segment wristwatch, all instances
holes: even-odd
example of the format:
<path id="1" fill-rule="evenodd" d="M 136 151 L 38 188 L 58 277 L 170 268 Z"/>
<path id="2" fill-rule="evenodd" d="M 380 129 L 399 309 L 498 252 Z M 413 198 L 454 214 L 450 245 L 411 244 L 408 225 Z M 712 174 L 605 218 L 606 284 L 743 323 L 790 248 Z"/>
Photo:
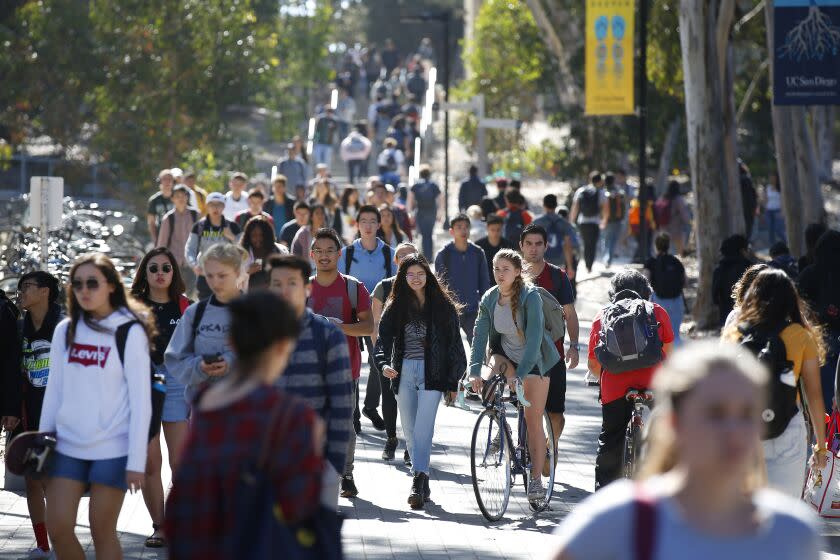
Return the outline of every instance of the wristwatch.
<path id="1" fill-rule="evenodd" d="M 576 342 L 574 343 L 570 342 L 569 345 L 569 349 L 572 350 L 579 351 L 580 344 Z"/>

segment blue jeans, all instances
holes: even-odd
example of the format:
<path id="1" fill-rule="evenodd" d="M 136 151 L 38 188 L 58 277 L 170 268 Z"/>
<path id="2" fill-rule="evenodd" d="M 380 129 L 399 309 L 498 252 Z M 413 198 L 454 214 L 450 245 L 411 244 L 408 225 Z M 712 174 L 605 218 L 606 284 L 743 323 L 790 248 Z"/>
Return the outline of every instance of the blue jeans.
<path id="1" fill-rule="evenodd" d="M 367 165 L 367 159 L 361 160 L 347 160 L 348 170 L 348 174 L 350 183 L 355 184 L 356 180 L 363 179 L 366 173 Z"/>
<path id="2" fill-rule="evenodd" d="M 425 389 L 424 360 L 404 360 L 403 362 L 397 397 L 401 424 L 407 447 L 412 460 L 412 473 L 422 472 L 428 474 L 436 414 L 443 392 Z"/>
<path id="3" fill-rule="evenodd" d="M 322 163 L 330 167 L 331 165 L 333 146 L 328 144 L 315 144 L 313 150 L 313 158 L 316 165 Z"/>
<path id="4" fill-rule="evenodd" d="M 658 304 L 668 313 L 672 326 L 674 334 L 674 346 L 680 346 L 681 340 L 679 332 L 679 328 L 682 322 L 684 316 L 685 306 L 684 301 L 682 296 L 676 298 L 666 299 L 658 297 L 656 294 L 653 294 L 652 301 Z"/>
<path id="5" fill-rule="evenodd" d="M 767 223 L 768 237 L 769 244 L 772 246 L 776 241 L 785 241 L 786 237 L 785 233 L 784 220 L 782 216 L 781 210 L 766 210 L 765 213 Z"/>
<path id="6" fill-rule="evenodd" d="M 416 219 L 418 228 L 422 239 L 422 254 L 431 262 L 434 258 L 434 253 L 433 232 L 436 221 L 436 211 L 418 211 Z"/>
<path id="7" fill-rule="evenodd" d="M 608 223 L 603 233 L 603 251 L 607 264 L 611 264 L 614 259 L 617 245 L 622 229 L 622 222 L 616 222 L 614 223 Z"/>

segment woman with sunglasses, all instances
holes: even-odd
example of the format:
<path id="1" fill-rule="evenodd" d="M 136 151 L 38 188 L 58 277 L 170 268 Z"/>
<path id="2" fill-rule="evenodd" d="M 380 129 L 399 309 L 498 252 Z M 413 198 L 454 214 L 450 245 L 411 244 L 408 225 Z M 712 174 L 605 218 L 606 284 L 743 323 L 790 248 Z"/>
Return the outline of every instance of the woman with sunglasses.
<path id="1" fill-rule="evenodd" d="M 176 327 L 165 352 L 164 359 L 167 370 L 186 387 L 185 398 L 190 405 L 201 387 L 219 381 L 229 373 L 235 357 L 229 342 L 230 314 L 226 304 L 241 294 L 239 280 L 249 256 L 241 246 L 228 244 L 216 244 L 203 253 L 200 262 L 212 294 L 207 300 L 202 300 L 187 307 L 181 320 Z"/>
<path id="2" fill-rule="evenodd" d="M 391 387 L 396 395 L 406 446 L 411 457 L 414 476 L 408 502 L 412 509 L 421 509 L 430 496 L 429 467 L 437 408 L 443 393 L 447 392 L 447 402 L 452 402 L 458 387 L 458 381 L 466 370 L 466 357 L 461 337 L 458 317 L 459 307 L 445 285 L 440 284 L 422 255 L 412 254 L 405 257 L 400 265 L 379 324 L 378 338 L 374 351 L 375 364 L 385 377 L 391 380 Z"/>
<path id="3" fill-rule="evenodd" d="M 122 280 L 112 261 L 102 253 L 91 253 L 78 258 L 70 270 L 71 286 L 67 301 L 68 317 L 55 328 L 50 353 L 50 372 L 39 425 L 41 431 L 56 433 L 55 457 L 47 487 L 47 526 L 57 557 L 63 560 L 83 560 L 86 556 L 74 532 L 81 496 L 90 488 L 89 519 L 96 556 L 102 558 L 123 558 L 116 530 L 117 519 L 127 490 L 141 490 L 144 484 L 149 427 L 151 417 L 150 342 L 157 333 L 149 309 L 126 293 Z M 117 346 L 116 331 L 130 322 L 122 357 Z"/>
<path id="4" fill-rule="evenodd" d="M 140 263 L 131 288 L 131 295 L 140 300 L 151 308 L 155 318 L 158 333 L 153 342 L 151 361 L 156 371 L 165 375 L 167 389 L 162 416 L 162 427 L 168 450 L 170 468 L 175 472 L 178 461 L 178 454 L 187 433 L 188 407 L 184 396 L 185 386 L 168 372 L 164 364 L 163 354 L 186 308 L 192 302 L 183 294 L 185 287 L 175 256 L 165 247 L 158 247 L 147 253 Z M 152 520 L 153 534 L 145 540 L 145 547 L 159 548 L 165 545 L 162 532 L 164 500 L 164 492 L 161 479 L 162 458 L 159 433 L 149 442 L 145 484 L 143 488 L 144 500 Z"/>

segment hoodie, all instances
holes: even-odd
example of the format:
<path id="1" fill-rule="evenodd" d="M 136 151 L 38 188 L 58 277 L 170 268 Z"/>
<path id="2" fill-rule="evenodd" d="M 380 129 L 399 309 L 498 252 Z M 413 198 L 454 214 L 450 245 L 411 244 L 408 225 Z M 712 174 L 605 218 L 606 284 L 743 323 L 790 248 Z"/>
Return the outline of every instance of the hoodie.
<path id="1" fill-rule="evenodd" d="M 840 301 L 833 302 L 829 299 L 840 300 L 836 287 L 837 283 L 840 282 L 840 231 L 828 230 L 821 236 L 814 249 L 814 263 L 801 271 L 798 280 L 798 285 L 801 296 L 807 301 L 812 308 L 820 314 L 820 321 L 832 331 L 840 331 L 840 316 L 828 312 L 829 303 L 840 304 Z"/>
<path id="2" fill-rule="evenodd" d="M 81 318 L 77 323 L 75 337 L 69 348 L 65 341 L 70 319 L 65 319 L 56 327 L 52 340 L 50 354 L 50 371 L 39 424 L 39 430 L 57 433 L 57 451 L 70 457 L 85 460 L 103 460 L 127 456 L 127 471 L 145 472 L 151 409 L 150 358 L 148 338 L 140 325 L 133 325 L 129 331 L 125 347 L 124 364 L 120 361 L 114 334 L 118 326 L 135 319 L 129 311 L 122 307 L 98 323 L 108 332 L 93 331 Z"/>

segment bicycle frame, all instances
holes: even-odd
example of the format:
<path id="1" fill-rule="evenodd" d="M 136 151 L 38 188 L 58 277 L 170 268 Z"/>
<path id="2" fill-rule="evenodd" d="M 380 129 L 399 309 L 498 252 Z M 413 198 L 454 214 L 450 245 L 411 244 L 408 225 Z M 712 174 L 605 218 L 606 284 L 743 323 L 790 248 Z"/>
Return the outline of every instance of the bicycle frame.
<path id="1" fill-rule="evenodd" d="M 651 410 L 654 400 L 654 394 L 648 390 L 637 390 L 633 389 L 626 392 L 625 399 L 632 403 L 633 409 L 625 433 L 623 457 L 623 474 L 626 479 L 634 476 L 642 446 L 646 437 L 647 426 L 645 421 Z"/>

